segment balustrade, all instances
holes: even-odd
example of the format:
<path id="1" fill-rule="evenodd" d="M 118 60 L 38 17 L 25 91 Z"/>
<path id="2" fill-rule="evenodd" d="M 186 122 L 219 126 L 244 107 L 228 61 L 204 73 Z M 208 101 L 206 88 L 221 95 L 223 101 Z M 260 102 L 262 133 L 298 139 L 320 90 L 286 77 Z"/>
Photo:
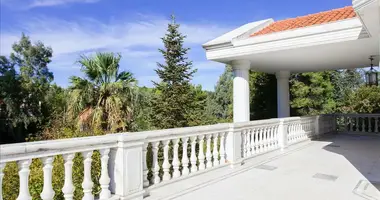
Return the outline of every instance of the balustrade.
<path id="1" fill-rule="evenodd" d="M 43 184 L 42 191 L 39 195 L 42 200 L 52 200 L 56 193 L 53 189 L 53 167 L 57 156 L 62 156 L 63 160 L 63 182 L 62 192 L 65 199 L 70 200 L 74 199 L 74 190 L 83 190 L 83 200 L 98 199 L 103 200 L 143 195 L 143 188 L 147 189 L 161 184 L 165 184 L 185 176 L 192 176 L 231 164 L 279 149 L 308 139 L 317 135 L 344 129 L 349 132 L 368 132 L 378 134 L 380 127 L 380 115 L 336 115 L 336 122 L 334 115 L 323 115 L 316 117 L 295 117 L 280 119 L 273 119 L 231 124 L 220 124 L 207 126 L 129 133 L 114 134 L 82 138 L 4 145 L 0 145 L 0 186 L 4 183 L 4 169 L 9 162 L 17 162 L 18 166 L 19 192 L 17 199 L 22 200 L 32 199 L 29 189 L 30 168 L 32 161 L 38 159 L 42 160 Z M 81 157 L 83 161 L 83 176 L 81 188 L 76 188 L 73 179 L 74 158 Z M 98 181 L 91 176 L 94 163 L 100 163 L 99 176 Z M 100 192 L 93 191 L 94 181 L 100 188 Z M 3 200 L 2 187 L 0 187 L 0 200 Z M 94 153 L 99 160 L 95 162 Z"/>

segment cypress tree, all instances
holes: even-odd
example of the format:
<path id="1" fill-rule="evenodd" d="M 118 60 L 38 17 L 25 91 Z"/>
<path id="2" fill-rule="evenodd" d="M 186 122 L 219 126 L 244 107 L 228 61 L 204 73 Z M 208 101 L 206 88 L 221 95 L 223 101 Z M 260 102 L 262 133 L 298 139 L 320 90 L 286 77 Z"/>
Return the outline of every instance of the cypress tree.
<path id="1" fill-rule="evenodd" d="M 195 95 L 192 90 L 190 82 L 196 70 L 192 69 L 192 62 L 188 60 L 187 55 L 189 48 L 184 48 L 183 46 L 186 36 L 180 33 L 179 30 L 180 25 L 175 22 L 175 18 L 172 14 L 171 19 L 172 21 L 168 25 L 167 31 L 162 40 L 164 44 L 164 48 L 158 50 L 164 56 L 164 63 L 157 63 L 158 68 L 155 70 L 161 81 L 159 83 L 153 82 L 156 90 L 156 94 L 152 102 L 153 110 L 153 123 L 156 128 L 164 128 L 185 127 L 189 125 L 188 114 L 195 100 Z"/>

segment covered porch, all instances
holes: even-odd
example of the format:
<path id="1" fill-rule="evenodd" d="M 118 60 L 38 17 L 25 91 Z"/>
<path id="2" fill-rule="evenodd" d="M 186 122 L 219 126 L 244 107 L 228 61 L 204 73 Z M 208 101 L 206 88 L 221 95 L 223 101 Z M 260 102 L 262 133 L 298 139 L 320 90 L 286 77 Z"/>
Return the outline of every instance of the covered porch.
<path id="1" fill-rule="evenodd" d="M 290 117 L 289 94 L 289 79 L 292 73 L 321 71 L 329 70 L 363 68 L 371 65 L 370 58 L 373 58 L 373 64 L 378 66 L 380 45 L 379 41 L 380 31 L 380 9 L 378 0 L 354 0 L 352 6 L 332 10 L 291 19 L 276 21 L 269 19 L 246 24 L 202 45 L 206 51 L 206 56 L 210 60 L 231 65 L 234 72 L 233 100 L 234 122 L 250 121 L 249 104 L 249 70 L 257 71 L 275 74 L 277 79 L 277 111 L 278 117 Z"/>

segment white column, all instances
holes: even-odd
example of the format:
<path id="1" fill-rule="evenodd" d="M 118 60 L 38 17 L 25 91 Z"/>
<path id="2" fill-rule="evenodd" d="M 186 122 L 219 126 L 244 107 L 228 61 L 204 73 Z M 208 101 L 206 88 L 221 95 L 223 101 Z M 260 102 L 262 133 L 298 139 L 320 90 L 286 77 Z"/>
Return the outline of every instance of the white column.
<path id="1" fill-rule="evenodd" d="M 243 122 L 250 121 L 249 90 L 249 77 L 250 61 L 244 60 L 235 60 L 237 61 L 232 61 L 231 65 L 232 65 L 234 75 L 233 84 L 233 114 L 234 122 Z"/>
<path id="2" fill-rule="evenodd" d="M 290 72 L 288 71 L 281 71 L 276 73 L 277 83 L 277 106 L 278 116 L 279 118 L 288 117 L 290 116 L 290 110 L 289 91 L 289 84 Z"/>

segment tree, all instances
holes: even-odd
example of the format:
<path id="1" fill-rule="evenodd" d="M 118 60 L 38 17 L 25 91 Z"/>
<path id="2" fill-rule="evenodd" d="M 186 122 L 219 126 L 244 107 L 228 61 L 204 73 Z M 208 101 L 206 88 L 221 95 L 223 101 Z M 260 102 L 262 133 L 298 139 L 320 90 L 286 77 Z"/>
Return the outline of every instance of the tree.
<path id="1" fill-rule="evenodd" d="M 1 68 L 0 73 L 1 78 L 0 82 L 0 98 L 4 111 L 2 129 L 6 129 L 9 134 L 14 136 L 12 140 L 17 141 L 23 141 L 27 133 L 31 133 L 34 134 L 40 131 L 44 125 L 44 116 L 41 109 L 46 103 L 44 98 L 49 88 L 50 83 L 53 79 L 53 75 L 49 70 L 47 65 L 51 62 L 52 50 L 50 47 L 46 47 L 43 43 L 39 41 L 33 44 L 30 39 L 30 38 L 23 34 L 19 42 L 14 43 L 12 47 L 13 51 L 8 58 L 1 56 L 0 61 Z"/>
<path id="2" fill-rule="evenodd" d="M 331 80 L 333 72 L 329 71 L 325 71 L 323 72 L 313 72 L 293 74 L 290 81 L 291 85 L 290 91 L 291 93 L 291 101 L 292 115 L 312 115 L 329 113 L 333 113 L 336 108 L 336 103 L 334 99 L 334 86 Z"/>
<path id="3" fill-rule="evenodd" d="M 251 120 L 256 120 L 272 118 L 277 118 L 277 81 L 275 75 L 261 72 L 250 71 L 250 97 L 251 95 L 250 102 L 250 111 L 251 115 L 250 116 Z"/>
<path id="4" fill-rule="evenodd" d="M 206 109 L 209 115 L 214 116 L 216 117 L 218 121 L 222 122 L 223 121 L 227 122 L 231 122 L 233 118 L 233 107 L 232 103 L 233 99 L 233 76 L 232 67 L 228 65 L 226 65 L 225 69 L 222 75 L 220 76 L 218 81 L 215 87 L 215 91 L 209 95 L 207 102 L 207 107 Z"/>
<path id="5" fill-rule="evenodd" d="M 380 113 L 380 87 L 378 86 L 368 86 L 364 85 L 352 92 L 352 93 L 345 102 L 345 106 L 342 106 L 342 111 L 345 113 Z"/>
<path id="6" fill-rule="evenodd" d="M 208 93 L 206 91 L 202 90 L 202 85 L 197 85 L 199 86 L 192 86 L 191 89 L 194 94 L 194 100 L 189 110 L 188 116 L 188 120 L 189 126 L 195 126 L 211 124 L 217 123 L 214 117 L 208 113 L 206 108 L 207 106 L 208 97 Z"/>
<path id="7" fill-rule="evenodd" d="M 192 106 L 192 103 L 195 99 L 192 91 L 190 82 L 196 70 L 192 70 L 192 62 L 188 61 L 187 54 L 190 48 L 184 48 L 183 44 L 186 37 L 179 32 L 179 27 L 180 25 L 175 22 L 175 17 L 171 16 L 172 22 L 168 24 L 167 32 L 163 38 L 164 48 L 158 50 L 164 57 L 164 63 L 158 63 L 158 68 L 155 70 L 161 81 L 160 83 L 154 82 L 156 94 L 152 102 L 153 114 L 153 122 L 156 128 L 165 128 L 184 127 L 189 126 L 188 119 L 188 114 Z"/>
<path id="8" fill-rule="evenodd" d="M 74 76 L 70 77 L 71 83 L 69 90 L 69 97 L 68 114 L 73 119 L 77 119 L 82 128 L 91 127 L 94 129 L 100 129 L 104 131 L 110 131 L 129 130 L 133 117 L 134 105 L 136 101 L 136 94 L 135 85 L 136 81 L 133 77 L 132 73 L 125 71 L 119 72 L 119 62 L 122 56 L 111 53 L 96 53 L 96 56 L 82 56 L 78 62 L 82 66 L 81 70 L 84 74 L 85 78 Z"/>

